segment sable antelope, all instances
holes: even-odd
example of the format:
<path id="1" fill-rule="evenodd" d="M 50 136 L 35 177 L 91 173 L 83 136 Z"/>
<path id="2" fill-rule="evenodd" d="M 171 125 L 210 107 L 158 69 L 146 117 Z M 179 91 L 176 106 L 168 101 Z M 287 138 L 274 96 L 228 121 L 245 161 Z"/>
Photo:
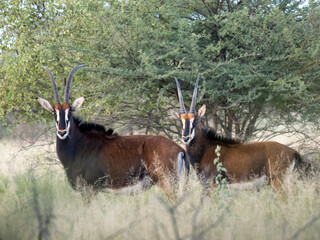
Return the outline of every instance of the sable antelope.
<path id="1" fill-rule="evenodd" d="M 215 150 L 218 145 L 220 146 L 220 156 L 219 160 L 227 170 L 226 177 L 229 183 L 236 183 L 228 186 L 239 185 L 238 183 L 246 182 L 244 185 L 251 183 L 255 186 L 263 180 L 267 176 L 275 190 L 280 191 L 283 178 L 288 170 L 293 170 L 296 163 L 301 163 L 302 159 L 298 152 L 284 145 L 277 142 L 265 142 L 243 143 L 238 140 L 226 138 L 218 135 L 214 129 L 202 125 L 201 120 L 205 113 L 207 105 L 203 105 L 196 115 L 195 109 L 199 76 L 194 89 L 190 111 L 187 113 L 184 103 L 179 82 L 175 77 L 180 105 L 180 114 L 172 110 L 171 113 L 174 117 L 180 119 L 182 123 L 182 137 L 186 145 L 187 156 L 192 165 L 205 186 L 212 185 L 215 177 L 218 173 L 213 161 L 217 157 Z M 259 180 L 250 181 L 255 176 L 260 176 Z"/>
<path id="2" fill-rule="evenodd" d="M 170 196 L 174 190 L 168 181 L 169 176 L 177 177 L 184 166 L 188 172 L 189 167 L 188 162 L 184 161 L 185 152 L 181 147 L 174 142 L 162 136 L 143 135 L 129 136 L 119 136 L 113 133 L 112 129 L 107 130 L 101 125 L 92 123 L 84 122 L 73 116 L 74 112 L 79 109 L 85 99 L 84 97 L 80 97 L 71 104 L 69 104 L 69 92 L 72 78 L 74 74 L 78 69 L 88 65 L 79 65 L 71 70 L 67 79 L 64 97 L 64 103 L 60 104 L 58 91 L 51 71 L 47 68 L 43 67 L 49 75 L 53 89 L 55 105 L 42 98 L 37 99 L 43 108 L 53 113 L 56 123 L 56 148 L 57 154 L 65 170 L 69 182 L 73 188 L 76 188 L 79 179 L 87 185 L 92 186 L 96 190 L 104 190 L 118 193 L 146 190 L 156 183 Z"/>

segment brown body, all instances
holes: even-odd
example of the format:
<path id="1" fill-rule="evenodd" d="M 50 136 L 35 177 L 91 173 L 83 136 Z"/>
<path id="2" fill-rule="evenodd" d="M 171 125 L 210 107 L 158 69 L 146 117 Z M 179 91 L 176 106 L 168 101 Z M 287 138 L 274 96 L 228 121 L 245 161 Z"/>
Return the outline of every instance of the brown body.
<path id="1" fill-rule="evenodd" d="M 283 178 L 287 171 L 301 160 L 300 154 L 296 151 L 284 145 L 277 142 L 266 142 L 242 143 L 239 141 L 230 139 L 226 139 L 216 134 L 214 130 L 206 127 L 197 127 L 195 137 L 187 146 L 187 154 L 191 163 L 206 184 L 213 184 L 214 179 L 218 173 L 213 160 L 218 157 L 215 151 L 218 145 L 221 146 L 219 160 L 226 169 L 227 171 L 226 176 L 229 183 L 236 183 L 249 181 L 253 178 L 264 175 L 268 176 L 272 185 L 276 190 L 280 190 Z"/>
<path id="2" fill-rule="evenodd" d="M 185 159 L 185 151 L 178 145 L 169 139 L 162 136 L 141 135 L 133 136 L 119 136 L 113 133 L 112 128 L 106 131 L 104 127 L 98 124 L 83 122 L 73 116 L 73 113 L 80 108 L 85 99 L 83 96 L 75 100 L 71 106 L 69 103 L 69 91 L 72 77 L 77 70 L 87 65 L 79 65 L 70 71 L 67 81 L 63 104 L 60 103 L 57 88 L 54 79 L 50 70 L 44 67 L 50 77 L 54 93 L 54 97 L 55 101 L 54 105 L 42 98 L 38 98 L 39 103 L 47 110 L 54 114 L 57 131 L 57 143 L 56 148 L 58 157 L 63 165 L 70 183 L 74 189 L 80 184 L 89 185 L 98 190 L 129 192 L 145 190 L 149 188 L 154 184 L 158 184 L 170 198 L 174 194 L 176 181 L 181 173 L 184 166 L 187 172 L 189 168 L 188 162 Z"/>
<path id="3" fill-rule="evenodd" d="M 178 175 L 178 159 L 180 154 L 184 155 L 184 150 L 178 145 L 169 139 L 162 136 L 143 135 L 129 136 L 108 135 L 100 129 L 91 128 L 83 129 L 84 123 L 79 124 L 82 128 L 78 126 L 77 120 L 72 117 L 69 137 L 62 140 L 57 137 L 57 153 L 66 171 L 70 183 L 74 188 L 79 180 L 84 180 L 86 184 L 93 185 L 96 189 L 109 188 L 115 190 L 136 184 L 141 181 L 146 177 L 150 177 L 151 182 L 147 182 L 143 186 L 144 190 L 148 189 L 154 184 L 158 183 L 163 190 L 172 192 L 175 189 L 168 189 L 169 185 L 169 181 L 175 180 Z"/>
<path id="4" fill-rule="evenodd" d="M 280 190 L 285 173 L 296 164 L 301 162 L 301 157 L 299 153 L 292 149 L 282 144 L 275 142 L 269 142 L 243 143 L 237 140 L 224 138 L 216 134 L 215 130 L 201 125 L 201 119 L 204 115 L 206 111 L 206 105 L 203 105 L 196 115 L 195 108 L 197 93 L 197 89 L 199 76 L 196 82 L 189 113 L 185 110 L 181 89 L 178 80 L 176 79 L 180 108 L 180 113 L 171 110 L 172 115 L 181 121 L 182 125 L 182 137 L 186 144 L 187 157 L 205 186 L 209 186 L 215 183 L 215 178 L 219 173 L 213 160 L 218 157 L 215 151 L 218 145 L 221 146 L 219 160 L 227 172 L 219 172 L 227 178 L 229 183 L 233 183 L 246 182 L 257 176 L 267 175 L 272 185 L 276 190 Z"/>

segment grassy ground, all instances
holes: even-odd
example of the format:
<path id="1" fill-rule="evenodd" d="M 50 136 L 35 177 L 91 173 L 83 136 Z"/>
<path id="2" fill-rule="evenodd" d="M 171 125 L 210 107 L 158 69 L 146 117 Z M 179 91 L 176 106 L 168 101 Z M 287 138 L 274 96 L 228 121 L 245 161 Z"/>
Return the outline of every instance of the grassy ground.
<path id="1" fill-rule="evenodd" d="M 52 160 L 53 146 L 34 148 L 32 152 L 28 151 L 21 152 L 17 149 L 10 148 L 8 144 L 0 143 L 0 149 L 8 149 L 2 154 L 0 174 L 0 239 L 273 239 L 320 239 L 320 185 L 318 177 L 299 179 L 294 173 L 288 176 L 285 183 L 287 197 L 281 198 L 267 185 L 258 191 L 254 190 L 236 191 L 224 190 L 210 197 L 206 197 L 201 204 L 201 187 L 193 173 L 187 191 L 181 192 L 178 200 L 174 202 L 167 201 L 160 190 L 156 186 L 144 193 L 133 196 L 100 193 L 93 198 L 90 203 L 85 203 L 80 193 L 72 190 L 67 181 L 61 165 Z M 8 152 L 18 151 L 18 157 L 13 158 Z"/>

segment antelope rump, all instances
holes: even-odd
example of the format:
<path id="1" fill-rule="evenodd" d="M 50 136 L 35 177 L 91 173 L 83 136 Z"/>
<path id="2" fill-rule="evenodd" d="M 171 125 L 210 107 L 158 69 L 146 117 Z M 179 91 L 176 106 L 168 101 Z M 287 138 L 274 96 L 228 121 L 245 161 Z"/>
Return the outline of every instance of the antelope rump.
<path id="1" fill-rule="evenodd" d="M 78 69 L 88 65 L 79 65 L 71 70 L 67 79 L 64 97 L 64 103 L 60 104 L 59 96 L 55 81 L 51 72 L 48 68 L 43 67 L 50 77 L 54 93 L 54 106 L 42 98 L 37 98 L 43 108 L 51 112 L 54 116 L 56 123 L 57 138 L 56 139 L 56 150 L 58 157 L 64 168 L 69 182 L 73 188 L 77 188 L 79 182 L 91 186 L 96 190 L 113 192 L 117 193 L 141 191 L 149 189 L 152 185 L 156 184 L 170 197 L 174 194 L 175 184 L 172 184 L 172 179 L 177 180 L 183 169 L 189 170 L 189 165 L 185 158 L 185 151 L 179 145 L 165 137 L 149 135 L 121 136 L 114 134 L 112 129 L 106 130 L 104 126 L 92 123 L 84 122 L 73 116 L 74 112 L 80 108 L 85 99 L 84 97 L 77 98 L 72 104 L 69 104 L 69 92 L 72 78 L 74 74 Z"/>
<path id="2" fill-rule="evenodd" d="M 180 114 L 172 110 L 171 113 L 174 117 L 180 120 L 182 124 L 182 137 L 186 145 L 187 158 L 195 169 L 204 186 L 207 187 L 214 185 L 214 180 L 218 173 L 214 160 L 217 156 L 215 149 L 220 146 L 220 153 L 219 160 L 227 171 L 224 177 L 227 178 L 230 187 L 235 186 L 239 186 L 239 183 L 244 183 L 243 185 L 250 183 L 254 186 L 264 182 L 263 180 L 268 177 L 269 181 L 276 191 L 281 191 L 282 182 L 284 176 L 288 170 L 293 170 L 294 166 L 302 161 L 300 154 L 291 148 L 277 142 L 265 142 L 243 143 L 241 141 L 222 137 L 212 128 L 207 127 L 202 124 L 201 119 L 204 115 L 206 110 L 206 105 L 202 106 L 196 114 L 195 107 L 197 95 L 198 77 L 194 89 L 190 111 L 187 113 L 184 103 L 180 86 L 178 80 L 175 78 L 178 93 L 180 108 Z"/>

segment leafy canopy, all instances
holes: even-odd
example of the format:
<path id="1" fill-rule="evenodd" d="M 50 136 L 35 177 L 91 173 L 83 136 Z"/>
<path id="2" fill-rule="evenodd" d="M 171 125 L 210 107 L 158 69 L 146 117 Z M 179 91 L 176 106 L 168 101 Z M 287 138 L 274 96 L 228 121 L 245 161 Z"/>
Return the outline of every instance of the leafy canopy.
<path id="1" fill-rule="evenodd" d="M 161 1 L 104 1 L 94 0 L 68 1 L 58 0 L 32 1 L 0 0 L 1 57 L 0 66 L 0 119 L 5 120 L 6 115 L 14 115 L 17 119 L 32 120 L 50 116 L 44 112 L 35 100 L 38 95 L 51 101 L 53 95 L 49 78 L 41 66 L 45 66 L 53 71 L 61 96 L 64 89 L 63 81 L 69 71 L 78 64 L 89 63 L 89 68 L 79 70 L 74 77 L 71 88 L 71 100 L 82 95 L 88 97 L 81 113 L 92 120 L 118 127 L 131 126 L 155 133 L 163 132 L 170 136 L 177 133 L 174 122 L 169 120 L 168 108 L 178 108 L 174 75 L 180 81 L 186 105 L 190 104 L 194 84 L 198 73 L 200 77 L 198 104 L 206 103 L 209 110 L 208 118 L 212 117 L 215 127 L 221 128 L 228 135 L 236 134 L 246 139 L 251 138 L 261 127 L 259 120 L 266 119 L 264 126 L 271 127 L 279 115 L 283 121 L 289 121 L 293 112 L 304 117 L 307 121 L 316 121 L 320 109 L 317 105 L 319 98 L 319 58 L 320 40 L 319 3 L 312 0 L 304 8 L 301 1 L 276 0 L 258 1 L 210 1 L 173 0 Z"/>

